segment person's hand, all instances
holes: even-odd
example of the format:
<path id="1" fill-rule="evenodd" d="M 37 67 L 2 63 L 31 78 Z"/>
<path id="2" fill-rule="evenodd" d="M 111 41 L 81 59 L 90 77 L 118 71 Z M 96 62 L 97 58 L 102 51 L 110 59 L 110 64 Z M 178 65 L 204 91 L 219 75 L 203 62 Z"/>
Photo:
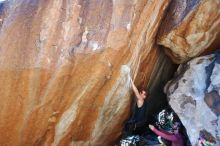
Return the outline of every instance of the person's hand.
<path id="1" fill-rule="evenodd" d="M 152 131 L 155 127 L 154 126 L 150 124 L 149 127 Z"/>

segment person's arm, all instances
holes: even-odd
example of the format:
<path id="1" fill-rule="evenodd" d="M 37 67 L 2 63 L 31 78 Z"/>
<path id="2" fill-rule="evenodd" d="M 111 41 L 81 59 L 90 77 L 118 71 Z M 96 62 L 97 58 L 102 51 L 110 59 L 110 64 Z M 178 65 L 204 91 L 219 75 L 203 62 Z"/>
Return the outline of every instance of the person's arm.
<path id="1" fill-rule="evenodd" d="M 153 125 L 149 125 L 149 128 L 156 134 L 168 140 L 173 141 L 178 141 L 177 137 L 174 135 L 167 134 L 160 131 L 156 129 Z"/>
<path id="2" fill-rule="evenodd" d="M 139 92 L 132 79 L 131 78 L 132 88 L 137 98 L 140 99 L 141 97 L 140 98 L 140 93 Z"/>
<path id="3" fill-rule="evenodd" d="M 159 132 L 160 131 L 166 134 L 171 135 L 173 134 L 169 132 L 164 130 L 164 129 L 159 128 Z"/>

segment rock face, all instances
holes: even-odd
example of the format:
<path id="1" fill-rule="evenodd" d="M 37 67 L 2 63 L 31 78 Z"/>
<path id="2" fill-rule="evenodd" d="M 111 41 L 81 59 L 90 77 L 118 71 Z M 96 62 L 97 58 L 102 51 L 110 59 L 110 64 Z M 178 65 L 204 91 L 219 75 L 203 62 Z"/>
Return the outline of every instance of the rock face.
<path id="1" fill-rule="evenodd" d="M 197 58 L 185 64 L 180 65 L 177 71 L 174 79 L 168 82 L 165 88 L 165 92 L 168 94 L 169 103 L 171 106 L 179 116 L 183 124 L 187 130 L 188 135 L 193 145 L 197 143 L 199 136 L 200 132 L 204 131 L 204 130 L 211 134 L 215 141 L 218 146 L 220 143 L 220 118 L 219 120 L 220 111 L 220 54 L 214 54 L 206 56 Z"/>
<path id="2" fill-rule="evenodd" d="M 218 0 L 173 0 L 171 3 L 166 16 L 161 26 L 160 31 L 158 35 L 158 43 L 166 47 L 167 47 L 166 52 L 172 59 L 176 63 L 182 63 L 196 56 L 197 56 L 203 52 L 216 40 L 216 50 L 220 47 L 219 37 L 220 29 L 220 1 Z"/>
<path id="3" fill-rule="evenodd" d="M 132 73 L 132 77 L 136 79 L 136 84 L 145 86 L 157 76 L 156 82 L 160 81 L 159 76 L 164 77 L 164 68 L 172 65 L 155 44 L 155 37 L 163 15 L 169 3 L 169 0 L 156 0 L 152 1 L 140 0 L 87 0 L 13 0 L 1 6 L 2 10 L 0 15 L 2 20 L 0 31 L 0 105 L 0 145 L 9 146 L 50 146 L 76 146 L 80 145 L 103 146 L 112 144 L 119 137 L 123 121 L 127 118 L 130 106 L 129 83 L 128 76 Z M 166 70 L 166 76 L 171 70 Z"/>

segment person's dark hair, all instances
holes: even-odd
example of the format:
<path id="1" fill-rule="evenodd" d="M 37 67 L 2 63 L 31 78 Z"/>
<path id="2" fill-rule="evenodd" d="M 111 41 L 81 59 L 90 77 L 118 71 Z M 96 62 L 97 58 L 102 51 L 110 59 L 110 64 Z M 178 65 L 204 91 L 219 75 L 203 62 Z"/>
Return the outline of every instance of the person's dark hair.
<path id="1" fill-rule="evenodd" d="M 174 126 L 174 131 L 176 129 L 180 130 L 182 126 L 183 125 L 179 122 L 174 122 L 175 128 Z"/>
<path id="2" fill-rule="evenodd" d="M 143 91 L 145 91 L 146 95 L 149 96 L 149 92 L 148 89 L 147 89 L 143 87 L 141 87 L 139 91 L 140 91 L 140 93 Z"/>

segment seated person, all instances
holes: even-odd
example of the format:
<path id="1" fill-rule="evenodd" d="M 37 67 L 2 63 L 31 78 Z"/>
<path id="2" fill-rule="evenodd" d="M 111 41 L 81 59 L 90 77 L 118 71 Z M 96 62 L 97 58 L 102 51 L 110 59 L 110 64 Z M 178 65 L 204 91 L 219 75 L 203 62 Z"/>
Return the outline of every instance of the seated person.
<path id="1" fill-rule="evenodd" d="M 149 128 L 156 134 L 172 142 L 172 146 L 184 146 L 183 138 L 181 134 L 180 135 L 179 131 L 181 124 L 179 122 L 175 122 L 173 128 L 174 132 L 172 133 L 171 133 L 164 131 L 156 129 L 153 125 L 149 125 Z"/>

